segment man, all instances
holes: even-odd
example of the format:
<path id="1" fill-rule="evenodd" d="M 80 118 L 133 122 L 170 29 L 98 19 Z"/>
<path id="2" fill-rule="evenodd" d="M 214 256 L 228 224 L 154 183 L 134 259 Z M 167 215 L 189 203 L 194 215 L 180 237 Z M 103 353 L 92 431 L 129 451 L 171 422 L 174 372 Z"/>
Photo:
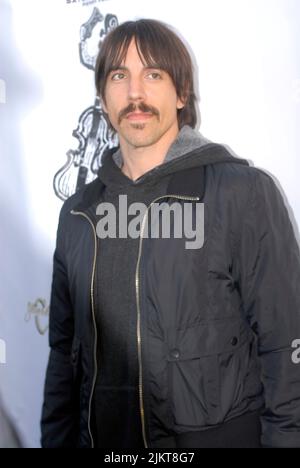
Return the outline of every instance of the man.
<path id="1" fill-rule="evenodd" d="M 176 34 L 163 24 L 152 19 L 123 23 L 110 33 L 103 43 L 96 65 L 96 87 L 108 120 L 119 136 L 120 147 L 106 153 L 97 179 L 69 199 L 63 206 L 60 218 L 54 264 L 50 318 L 50 339 L 51 351 L 46 381 L 42 423 L 42 443 L 44 447 L 282 447 L 300 447 L 300 370 L 292 358 L 294 340 L 300 337 L 300 253 L 282 197 L 271 178 L 245 161 L 234 157 L 222 146 L 209 142 L 196 131 L 196 115 L 192 63 L 186 48 Z M 119 201 L 122 195 L 130 208 L 137 202 L 147 205 L 140 224 L 139 236 L 103 236 L 99 215 L 113 206 L 119 222 L 125 216 Z M 175 229 L 185 206 L 196 217 L 204 205 L 204 219 L 196 227 L 196 234 L 204 227 L 201 246 L 187 248 L 188 235 L 176 236 Z M 170 236 L 145 236 L 147 226 L 160 222 L 164 210 L 174 204 L 177 208 L 169 219 Z M 150 211 L 156 203 L 162 210 L 158 215 Z"/>

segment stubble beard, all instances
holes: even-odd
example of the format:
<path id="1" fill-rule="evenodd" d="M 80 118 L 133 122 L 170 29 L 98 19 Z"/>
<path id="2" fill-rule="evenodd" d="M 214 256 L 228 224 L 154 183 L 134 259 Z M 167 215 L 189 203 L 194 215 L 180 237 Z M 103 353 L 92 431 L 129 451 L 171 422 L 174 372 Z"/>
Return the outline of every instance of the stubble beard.
<path id="1" fill-rule="evenodd" d="M 147 124 L 143 124 L 137 123 L 139 124 L 134 124 L 132 125 L 133 129 L 137 131 L 138 132 L 133 135 L 127 135 L 126 138 L 127 142 L 136 148 L 148 147 L 154 144 L 159 140 L 160 136 L 157 132 L 152 132 L 148 134 L 144 135 L 141 131 L 145 129 L 146 125 Z"/>
<path id="2" fill-rule="evenodd" d="M 160 133 L 158 128 L 150 129 L 147 132 L 147 128 L 148 123 L 138 122 L 131 122 L 129 125 L 129 129 L 123 128 L 122 135 L 125 140 L 132 146 L 135 148 L 145 147 L 150 146 L 154 144 L 158 141 L 160 137 Z"/>

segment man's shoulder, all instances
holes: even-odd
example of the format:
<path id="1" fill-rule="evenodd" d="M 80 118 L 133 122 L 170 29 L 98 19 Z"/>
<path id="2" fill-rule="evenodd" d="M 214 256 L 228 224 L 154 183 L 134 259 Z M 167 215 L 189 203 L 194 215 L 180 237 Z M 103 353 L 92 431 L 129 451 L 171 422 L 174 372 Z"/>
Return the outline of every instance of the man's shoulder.
<path id="1" fill-rule="evenodd" d="M 251 186 L 255 184 L 257 179 L 263 183 L 274 182 L 272 175 L 265 170 L 257 167 L 250 163 L 250 161 L 248 165 L 243 163 L 245 160 L 238 157 L 232 155 L 232 160 L 215 164 L 211 167 L 211 171 L 221 179 L 225 182 L 236 183 L 242 186 L 246 185 L 247 186 Z"/>
<path id="2" fill-rule="evenodd" d="M 74 194 L 72 195 L 66 200 L 64 202 L 61 209 L 61 217 L 68 215 L 72 210 L 76 210 L 79 207 L 88 202 L 91 203 L 93 202 L 94 195 L 96 191 L 99 191 L 101 183 L 98 177 L 95 180 L 85 185 L 81 188 Z"/>
<path id="3" fill-rule="evenodd" d="M 231 161 L 222 162 L 209 166 L 207 173 L 208 178 L 207 183 L 211 182 L 213 185 L 216 184 L 219 190 L 234 197 L 241 197 L 241 199 L 248 199 L 251 194 L 254 196 L 274 196 L 278 191 L 277 187 L 278 183 L 273 175 L 265 169 L 254 166 L 252 163 L 246 164 L 241 164 L 238 157 L 233 156 Z"/>

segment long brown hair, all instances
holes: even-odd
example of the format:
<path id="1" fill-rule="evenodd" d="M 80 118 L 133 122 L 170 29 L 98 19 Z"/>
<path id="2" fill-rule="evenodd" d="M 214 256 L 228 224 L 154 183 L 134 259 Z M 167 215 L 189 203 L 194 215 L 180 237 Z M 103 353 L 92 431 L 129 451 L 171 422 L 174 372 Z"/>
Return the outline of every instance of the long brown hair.
<path id="1" fill-rule="evenodd" d="M 180 129 L 185 125 L 189 125 L 194 129 L 197 123 L 196 100 L 196 96 L 194 91 L 193 66 L 190 55 L 186 47 L 180 38 L 166 25 L 160 21 L 149 19 L 141 19 L 137 21 L 129 21 L 122 24 L 115 28 L 107 35 L 101 46 L 96 64 L 95 73 L 95 82 L 98 96 L 100 96 L 105 104 L 105 89 L 107 77 L 112 70 L 119 68 L 125 58 L 130 44 L 134 37 L 139 56 L 142 62 L 145 66 L 154 67 L 158 66 L 169 74 L 173 82 L 178 96 L 185 104 L 183 109 L 178 110 L 178 124 Z"/>

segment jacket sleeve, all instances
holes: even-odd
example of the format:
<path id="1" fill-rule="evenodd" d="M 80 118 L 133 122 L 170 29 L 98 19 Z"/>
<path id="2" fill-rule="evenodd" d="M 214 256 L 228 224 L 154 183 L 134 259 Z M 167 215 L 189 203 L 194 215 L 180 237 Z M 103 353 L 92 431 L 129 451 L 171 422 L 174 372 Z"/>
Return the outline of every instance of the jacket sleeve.
<path id="1" fill-rule="evenodd" d="M 300 255 L 299 248 L 289 216 L 280 193 L 271 177 L 258 169 L 254 169 L 254 182 L 243 221 L 238 251 L 239 286 L 242 298 L 244 311 L 251 327 L 258 337 L 258 349 L 262 370 L 261 377 L 264 389 L 265 407 L 261 417 L 262 427 L 262 446 L 267 447 L 280 447 L 285 448 L 300 447 L 300 364 L 293 358 L 295 341 L 300 339 Z"/>
<path id="2" fill-rule="evenodd" d="M 64 257 L 64 241 L 65 219 L 63 206 L 60 216 L 55 253 L 54 252 L 52 287 L 50 305 L 50 319 L 49 332 L 50 354 L 45 384 L 41 426 L 42 434 L 41 443 L 43 448 L 59 448 L 76 447 L 78 432 L 78 414 L 73 377 L 73 369 L 71 361 L 71 354 L 74 329 L 73 311 L 68 286 L 68 279 Z"/>

